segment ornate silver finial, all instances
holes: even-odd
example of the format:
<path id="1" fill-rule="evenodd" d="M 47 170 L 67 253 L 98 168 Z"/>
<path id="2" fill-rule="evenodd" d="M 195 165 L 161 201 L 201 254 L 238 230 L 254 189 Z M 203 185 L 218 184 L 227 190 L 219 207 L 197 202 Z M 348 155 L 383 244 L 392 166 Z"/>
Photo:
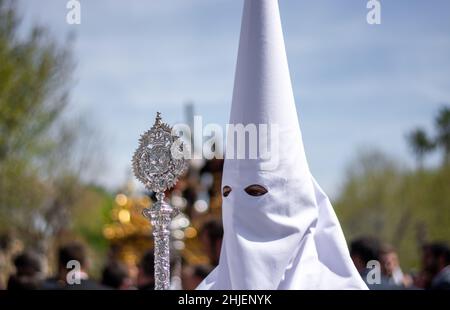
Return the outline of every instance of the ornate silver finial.
<path id="1" fill-rule="evenodd" d="M 186 160 L 183 157 L 183 144 L 178 136 L 172 134 L 172 128 L 168 125 L 162 122 L 161 115 L 158 111 L 154 124 L 151 129 L 141 135 L 139 142 L 139 146 L 135 152 L 132 160 L 133 170 L 136 177 L 140 181 L 150 190 L 156 192 L 163 192 L 175 185 L 180 175 L 186 170 L 187 166 Z"/>
<path id="2" fill-rule="evenodd" d="M 135 152 L 132 161 L 133 171 L 137 179 L 143 183 L 147 189 L 156 193 L 157 202 L 153 204 L 151 208 L 143 210 L 143 215 L 150 220 L 153 227 L 153 233 L 155 245 L 155 289 L 158 290 L 168 289 L 170 284 L 170 271 L 169 240 L 170 232 L 168 228 L 172 218 L 179 212 L 164 201 L 164 192 L 174 186 L 180 176 L 187 170 L 187 163 L 183 156 L 183 144 L 177 135 L 172 134 L 172 128 L 168 125 L 162 122 L 161 115 L 158 111 L 154 123 L 151 129 L 141 135 L 139 142 L 139 146 Z"/>
<path id="3" fill-rule="evenodd" d="M 161 113 L 159 112 L 158 111 L 155 119 L 155 124 L 161 124 Z"/>

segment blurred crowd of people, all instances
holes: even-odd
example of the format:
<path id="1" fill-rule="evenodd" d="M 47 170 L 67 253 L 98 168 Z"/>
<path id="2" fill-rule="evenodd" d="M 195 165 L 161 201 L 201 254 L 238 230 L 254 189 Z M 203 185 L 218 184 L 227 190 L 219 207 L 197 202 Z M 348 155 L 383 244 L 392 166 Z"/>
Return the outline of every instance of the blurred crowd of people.
<path id="1" fill-rule="evenodd" d="M 13 257 L 14 272 L 9 275 L 5 285 L 0 282 L 0 289 L 17 290 L 88 290 L 111 289 L 125 290 L 129 289 L 148 290 L 154 290 L 154 250 L 147 251 L 141 258 L 137 266 L 129 266 L 115 259 L 109 259 L 102 268 L 100 276 L 94 279 L 89 272 L 89 261 L 87 248 L 82 242 L 71 242 L 58 247 L 55 270 L 55 274 L 48 276 L 44 270 L 41 257 L 35 252 L 26 250 Z M 171 251 L 171 289 L 194 290 L 200 283 L 212 270 L 218 264 L 223 234 L 222 224 L 216 220 L 209 220 L 203 226 L 200 232 L 199 237 L 204 246 L 204 250 L 209 260 L 210 264 L 191 265 L 176 251 Z"/>
<path id="2" fill-rule="evenodd" d="M 401 267 L 399 257 L 394 247 L 388 244 L 384 244 L 374 237 L 364 237 L 354 240 L 350 244 L 350 255 L 357 269 L 370 289 L 375 290 L 416 289 L 450 290 L 450 248 L 446 243 L 440 242 L 433 242 L 422 245 L 421 250 L 421 267 L 418 272 L 411 274 L 404 272 Z"/>
<path id="3" fill-rule="evenodd" d="M 101 272 L 101 276 L 96 280 L 91 277 L 89 271 L 89 263 L 86 246 L 75 241 L 58 248 L 56 273 L 49 277 L 44 273 L 39 256 L 29 251 L 24 251 L 13 258 L 15 272 L 10 274 L 4 289 L 13 290 L 29 290 L 40 289 L 45 290 L 70 289 L 108 289 L 127 290 L 131 289 L 146 290 L 154 290 L 154 254 L 152 250 L 145 253 L 140 260 L 135 272 L 122 262 L 112 259 L 107 261 Z M 353 262 L 370 289 L 450 289 L 450 247 L 444 243 L 434 242 L 423 245 L 421 249 L 421 269 L 412 275 L 402 270 L 397 252 L 391 245 L 381 243 L 378 239 L 371 237 L 364 237 L 352 241 L 349 248 Z M 189 264 L 173 250 L 171 255 L 172 289 L 181 289 L 190 290 L 195 289 L 219 262 L 220 252 L 223 235 L 223 228 L 221 222 L 217 220 L 209 220 L 204 224 L 200 234 L 200 238 L 210 262 L 208 265 L 193 265 Z"/>

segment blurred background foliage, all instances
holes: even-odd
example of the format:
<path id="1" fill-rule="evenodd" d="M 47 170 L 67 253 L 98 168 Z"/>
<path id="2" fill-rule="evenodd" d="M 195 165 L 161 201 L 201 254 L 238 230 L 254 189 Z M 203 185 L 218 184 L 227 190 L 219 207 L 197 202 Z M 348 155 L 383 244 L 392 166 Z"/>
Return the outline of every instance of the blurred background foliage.
<path id="1" fill-rule="evenodd" d="M 398 249 L 403 265 L 408 268 L 417 267 L 419 263 L 419 248 L 425 242 L 432 240 L 450 241 L 450 107 L 443 106 L 437 113 L 435 120 L 435 134 L 430 134 L 419 128 L 414 130 L 407 135 L 407 141 L 417 162 L 417 167 L 409 169 L 400 161 L 395 160 L 378 151 L 364 151 L 350 164 L 343 182 L 341 191 L 334 204 L 338 216 L 348 239 L 363 235 L 370 235 L 377 236 L 382 240 L 390 243 Z M 432 152 L 441 152 L 443 162 L 435 167 L 424 167 L 424 158 Z"/>
<path id="2" fill-rule="evenodd" d="M 109 206 L 111 194 L 90 185 L 85 180 L 83 173 L 90 170 L 101 161 L 99 153 L 94 149 L 98 143 L 92 143 L 96 139 L 87 120 L 81 117 L 71 118 L 67 115 L 70 91 L 73 85 L 72 75 L 75 66 L 70 51 L 70 44 L 57 44 L 48 34 L 47 29 L 36 26 L 25 36 L 19 36 L 20 20 L 13 1 L 0 0 L 0 233 L 12 233 L 24 242 L 25 246 L 33 248 L 43 254 L 51 250 L 58 240 L 71 231 L 75 231 L 96 248 L 104 250 L 105 244 L 101 238 L 101 228 L 103 224 L 105 208 Z"/>

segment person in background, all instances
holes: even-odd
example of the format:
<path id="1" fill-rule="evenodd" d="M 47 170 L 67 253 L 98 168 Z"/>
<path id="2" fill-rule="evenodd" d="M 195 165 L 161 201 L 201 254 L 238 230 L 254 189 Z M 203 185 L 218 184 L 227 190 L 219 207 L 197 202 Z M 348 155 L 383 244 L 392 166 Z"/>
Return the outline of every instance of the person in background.
<path id="1" fill-rule="evenodd" d="M 7 281 L 10 271 L 10 263 L 11 259 L 9 258 L 10 250 L 12 247 L 12 240 L 11 235 L 7 233 L 2 233 L 4 234 L 0 234 L 0 290 L 2 290 L 6 289 Z"/>
<path id="2" fill-rule="evenodd" d="M 415 274 L 413 274 L 413 288 L 420 289 L 426 289 L 430 287 L 431 282 L 431 278 L 430 274 L 426 271 L 425 270 L 421 270 Z"/>
<path id="3" fill-rule="evenodd" d="M 380 256 L 381 272 L 386 278 L 389 284 L 397 286 L 406 288 L 411 287 L 413 283 L 413 279 L 410 275 L 404 274 L 400 266 L 398 255 L 394 248 L 388 244 L 384 244 L 381 248 L 380 252 Z"/>
<path id="4" fill-rule="evenodd" d="M 450 290 L 450 249 L 448 245 L 444 243 L 440 242 L 435 242 L 424 245 L 422 249 L 422 260 L 423 270 L 428 273 L 430 277 L 430 281 L 426 287 L 427 288 L 435 290 Z"/>
<path id="5" fill-rule="evenodd" d="M 123 264 L 119 262 L 115 261 L 111 261 L 103 268 L 102 274 L 101 285 L 110 288 L 123 290 L 132 288 L 132 281 L 129 275 L 128 268 Z"/>
<path id="6" fill-rule="evenodd" d="M 371 237 L 362 237 L 352 241 L 350 244 L 350 255 L 355 266 L 358 271 L 362 275 L 367 272 L 367 263 L 372 260 L 379 260 L 380 244 L 379 240 L 375 238 Z"/>
<path id="7" fill-rule="evenodd" d="M 212 270 L 212 266 L 208 265 L 198 265 L 190 266 L 192 265 L 188 265 L 183 268 L 182 286 L 184 290 L 195 290 L 199 284 L 203 281 Z"/>
<path id="8" fill-rule="evenodd" d="M 137 288 L 140 290 L 153 290 L 155 282 L 154 275 L 154 253 L 152 249 L 143 255 L 140 262 L 138 267 L 137 284 Z"/>
<path id="9" fill-rule="evenodd" d="M 16 269 L 16 273 L 10 276 L 8 280 L 7 287 L 8 290 L 34 290 L 39 289 L 42 281 L 41 274 L 41 264 L 39 258 L 34 253 L 30 252 L 25 252 L 20 254 L 14 258 L 14 265 Z"/>
<path id="10" fill-rule="evenodd" d="M 223 226 L 221 222 L 214 219 L 206 221 L 200 231 L 200 239 L 203 243 L 206 253 L 209 259 L 210 263 L 213 267 L 218 266 L 219 262 L 220 255 L 222 243 L 224 231 L 223 230 Z"/>
<path id="11" fill-rule="evenodd" d="M 89 278 L 88 271 L 88 261 L 85 247 L 80 242 L 72 242 L 59 248 L 58 255 L 58 269 L 56 276 L 48 279 L 44 282 L 43 289 L 56 289 L 79 290 L 92 290 L 107 289 L 95 281 Z M 78 270 L 68 262 L 74 263 L 78 263 L 80 268 Z M 72 284 L 69 279 L 74 281 Z"/>

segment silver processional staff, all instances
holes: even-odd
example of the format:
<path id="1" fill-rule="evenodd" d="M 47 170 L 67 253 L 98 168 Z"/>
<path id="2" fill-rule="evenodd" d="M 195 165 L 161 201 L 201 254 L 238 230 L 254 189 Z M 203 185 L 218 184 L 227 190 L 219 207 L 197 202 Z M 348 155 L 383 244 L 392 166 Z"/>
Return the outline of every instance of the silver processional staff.
<path id="1" fill-rule="evenodd" d="M 143 215 L 150 220 L 153 227 L 155 266 L 155 290 L 165 290 L 169 289 L 170 283 L 170 233 L 169 226 L 172 218 L 178 214 L 178 209 L 172 208 L 169 204 L 164 201 L 164 192 L 174 186 L 180 176 L 187 170 L 187 162 L 183 155 L 184 144 L 178 136 L 172 133 L 172 128 L 168 125 L 162 122 L 160 113 L 158 112 L 154 124 L 151 129 L 141 135 L 139 142 L 139 146 L 134 154 L 132 162 L 134 174 L 138 180 L 142 182 L 147 189 L 156 193 L 156 201 L 151 208 L 147 208 L 143 210 Z"/>

